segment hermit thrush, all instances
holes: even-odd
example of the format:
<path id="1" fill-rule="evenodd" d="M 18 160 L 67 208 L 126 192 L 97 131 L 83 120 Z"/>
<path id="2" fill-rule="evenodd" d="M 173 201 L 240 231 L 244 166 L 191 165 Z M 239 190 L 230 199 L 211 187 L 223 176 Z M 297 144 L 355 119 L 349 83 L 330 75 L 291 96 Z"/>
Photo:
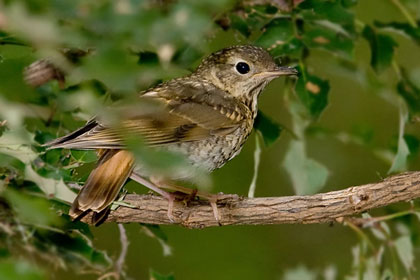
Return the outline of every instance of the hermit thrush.
<path id="1" fill-rule="evenodd" d="M 116 198 L 125 181 L 130 178 L 161 194 L 169 200 L 168 217 L 173 220 L 172 211 L 174 196 L 161 188 L 191 193 L 192 190 L 174 185 L 171 181 L 186 178 L 192 174 L 184 174 L 184 178 L 143 172 L 143 168 L 136 163 L 132 154 L 125 147 L 120 131 L 128 131 L 141 136 L 149 146 L 182 153 L 193 165 L 210 172 L 221 167 L 239 153 L 245 141 L 252 131 L 254 120 L 257 114 L 257 104 L 258 96 L 270 81 L 280 76 L 298 74 L 295 69 L 287 67 L 279 67 L 268 53 L 260 47 L 250 46 L 234 46 L 217 51 L 204 59 L 195 72 L 185 77 L 174 79 L 140 93 L 140 100 L 153 100 L 161 105 L 161 109 L 156 111 L 141 112 L 120 121 L 120 130 L 95 119 L 90 121 L 83 127 L 65 136 L 45 144 L 50 148 L 94 149 L 98 151 L 99 159 L 97 165 L 88 178 L 84 186 L 73 203 L 70 212 L 71 218 L 76 218 L 90 210 L 94 212 L 95 222 L 101 220 L 108 211 L 110 205 Z M 199 195 L 210 200 L 216 219 L 219 219 L 215 198 L 210 195 Z"/>

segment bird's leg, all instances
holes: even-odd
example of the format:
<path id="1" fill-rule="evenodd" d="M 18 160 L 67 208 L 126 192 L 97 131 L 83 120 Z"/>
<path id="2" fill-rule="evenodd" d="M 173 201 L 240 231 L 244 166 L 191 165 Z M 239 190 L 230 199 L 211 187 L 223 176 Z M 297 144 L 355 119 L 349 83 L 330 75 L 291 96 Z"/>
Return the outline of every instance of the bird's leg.
<path id="1" fill-rule="evenodd" d="M 219 225 L 221 225 L 219 212 L 217 206 L 217 202 L 219 198 L 220 200 L 220 195 L 216 194 L 211 194 L 203 191 L 199 191 L 195 189 L 188 188 L 180 186 L 159 178 L 151 176 L 150 179 L 153 183 L 157 185 L 161 188 L 169 190 L 181 192 L 186 194 L 191 195 L 197 196 L 208 200 L 213 211 L 214 216 Z"/>
<path id="2" fill-rule="evenodd" d="M 184 201 L 187 207 L 189 204 L 189 202 L 193 201 L 196 196 L 197 198 L 197 194 L 198 190 L 197 189 L 193 189 L 193 190 L 184 200 Z"/>
<path id="3" fill-rule="evenodd" d="M 167 215 L 170 221 L 174 222 L 173 210 L 173 206 L 175 199 L 176 196 L 173 194 L 165 191 L 160 188 L 151 182 L 145 179 L 141 176 L 138 174 L 134 172 L 133 171 L 131 175 L 130 176 L 131 179 L 143 185 L 151 190 L 156 192 L 164 197 L 168 200 L 168 210 Z"/>

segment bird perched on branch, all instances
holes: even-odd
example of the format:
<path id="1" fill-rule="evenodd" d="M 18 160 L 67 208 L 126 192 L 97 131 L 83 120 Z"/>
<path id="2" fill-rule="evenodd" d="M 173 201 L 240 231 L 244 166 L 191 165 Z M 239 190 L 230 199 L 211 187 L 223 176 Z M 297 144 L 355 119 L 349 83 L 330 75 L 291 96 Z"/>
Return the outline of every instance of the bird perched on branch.
<path id="1" fill-rule="evenodd" d="M 90 210 L 94 212 L 94 222 L 98 222 L 105 217 L 110 205 L 116 198 L 128 177 L 134 180 L 167 198 L 169 202 L 168 217 L 173 220 L 172 206 L 175 198 L 174 194 L 165 190 L 179 191 L 192 194 L 194 190 L 176 185 L 173 180 L 186 180 L 191 174 L 171 176 L 146 172 L 145 167 L 135 161 L 133 154 L 125 148 L 123 135 L 127 133 L 140 136 L 150 146 L 183 154 L 192 165 L 209 172 L 221 167 L 239 153 L 245 141 L 252 131 L 254 120 L 257 114 L 257 105 L 258 97 L 268 83 L 278 77 L 286 75 L 296 75 L 297 71 L 292 68 L 278 66 L 268 52 L 259 47 L 246 45 L 226 48 L 212 54 L 203 60 L 197 69 L 188 76 L 168 81 L 141 93 L 139 99 L 145 101 L 152 101 L 158 104 L 159 109 L 140 112 L 120 120 L 118 127 L 110 125 L 98 118 L 91 120 L 83 127 L 65 136 L 44 144 L 49 148 L 94 149 L 98 151 L 99 160 L 71 207 L 70 216 L 75 219 Z M 218 221 L 217 196 L 198 192 L 198 196 L 209 200 Z"/>

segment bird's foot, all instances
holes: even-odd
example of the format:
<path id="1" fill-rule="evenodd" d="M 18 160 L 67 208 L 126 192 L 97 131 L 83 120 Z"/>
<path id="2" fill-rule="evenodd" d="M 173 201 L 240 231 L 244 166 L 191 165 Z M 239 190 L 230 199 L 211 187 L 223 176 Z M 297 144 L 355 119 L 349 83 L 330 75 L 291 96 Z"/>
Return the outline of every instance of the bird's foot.
<path id="1" fill-rule="evenodd" d="M 187 205 L 197 197 L 203 198 L 209 201 L 215 219 L 217 223 L 221 226 L 221 217 L 218 209 L 217 202 L 226 198 L 227 197 L 223 193 L 215 194 L 206 193 L 206 192 L 180 186 L 174 184 L 157 178 L 151 177 L 149 181 L 145 179 L 139 175 L 133 172 L 130 178 L 139 183 L 145 186 L 151 190 L 158 193 L 164 197 L 168 200 L 168 218 L 171 222 L 175 222 L 173 214 L 174 201 L 179 200 L 183 201 Z M 171 190 L 175 192 L 168 192 L 162 189 Z"/>
<path id="2" fill-rule="evenodd" d="M 191 205 L 191 201 L 192 202 L 198 198 L 198 194 L 197 196 L 198 190 L 196 189 L 192 189 L 191 193 L 186 193 L 178 191 L 174 192 L 179 196 L 177 198 L 184 203 L 184 205 L 188 207 L 189 206 Z"/>
<path id="3" fill-rule="evenodd" d="M 223 226 L 222 225 L 220 221 L 220 217 L 219 212 L 217 206 L 217 198 L 213 200 L 209 200 L 210 205 L 212 208 L 214 217 L 219 226 Z"/>
<path id="4" fill-rule="evenodd" d="M 168 195 L 164 197 L 168 200 L 168 207 L 167 216 L 171 223 L 174 223 L 175 221 L 173 214 L 173 207 L 176 195 L 175 197 L 175 195 L 168 192 L 166 192 L 167 194 Z"/>
<path id="5" fill-rule="evenodd" d="M 215 194 L 203 193 L 198 192 L 197 195 L 198 196 L 207 200 L 208 200 L 212 209 L 214 217 L 219 226 L 222 226 L 221 221 L 221 217 L 218 209 L 217 202 L 221 199 L 223 195 L 219 194 Z"/>
<path id="6" fill-rule="evenodd" d="M 212 194 L 194 189 L 179 186 L 170 182 L 165 181 L 154 178 L 150 179 L 157 185 L 162 188 L 182 193 L 188 195 L 182 200 L 187 204 L 192 201 L 196 197 L 203 198 L 209 201 L 211 207 L 213 212 L 214 218 L 221 227 L 221 218 L 220 214 L 218 210 L 217 203 L 219 199 L 222 199 L 226 196 L 222 193 L 218 194 Z"/>
<path id="7" fill-rule="evenodd" d="M 176 194 L 165 191 L 151 182 L 145 179 L 139 175 L 133 172 L 130 177 L 130 178 L 139 183 L 145 186 L 151 190 L 159 194 L 168 200 L 168 207 L 167 216 L 171 223 L 174 223 L 175 221 L 173 214 L 173 210 L 174 202 L 176 199 Z"/>

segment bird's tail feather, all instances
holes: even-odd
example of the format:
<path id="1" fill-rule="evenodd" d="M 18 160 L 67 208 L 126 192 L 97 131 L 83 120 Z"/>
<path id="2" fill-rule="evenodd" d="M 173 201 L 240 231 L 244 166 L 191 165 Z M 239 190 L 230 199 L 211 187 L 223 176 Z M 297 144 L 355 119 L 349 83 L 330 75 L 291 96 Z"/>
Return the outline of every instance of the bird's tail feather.
<path id="1" fill-rule="evenodd" d="M 123 185 L 132 172 L 134 164 L 134 157 L 130 152 L 123 150 L 100 150 L 98 153 L 100 157 L 96 167 L 90 174 L 85 184 L 74 201 L 70 210 L 69 214 L 74 220 L 85 212 L 91 210 L 95 212 L 94 216 L 99 214 L 98 217 L 102 217 L 101 213 L 107 212 L 109 205 L 114 201 Z"/>
<path id="2" fill-rule="evenodd" d="M 84 134 L 88 132 L 94 128 L 98 126 L 98 124 L 95 120 L 94 118 L 86 123 L 86 125 L 72 132 L 71 133 L 61 137 L 53 140 L 42 145 L 43 147 L 47 147 L 47 149 L 64 148 L 66 143 L 66 142 L 71 141 Z"/>

